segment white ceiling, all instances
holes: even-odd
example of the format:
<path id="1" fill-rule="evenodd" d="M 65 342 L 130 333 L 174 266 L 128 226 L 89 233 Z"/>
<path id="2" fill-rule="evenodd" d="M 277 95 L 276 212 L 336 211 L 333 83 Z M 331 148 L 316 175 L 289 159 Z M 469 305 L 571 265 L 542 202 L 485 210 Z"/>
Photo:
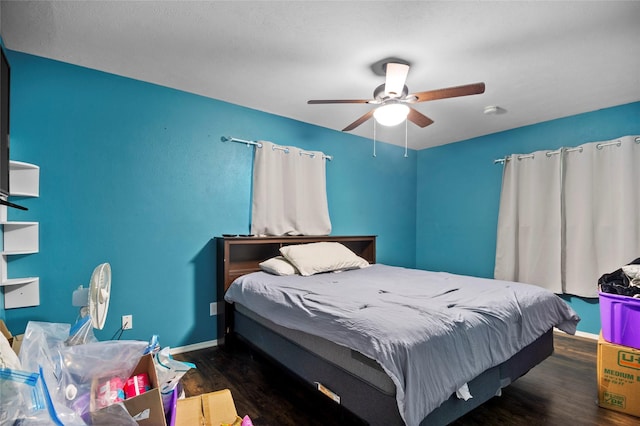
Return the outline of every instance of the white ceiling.
<path id="1" fill-rule="evenodd" d="M 340 130 L 372 108 L 367 104 L 306 105 L 308 99 L 371 99 L 374 88 L 385 81 L 371 70 L 372 64 L 386 57 L 398 57 L 412 63 L 407 82 L 410 93 L 485 81 L 485 94 L 415 104 L 418 110 L 436 122 L 423 129 L 409 123 L 408 146 L 421 149 L 553 119 L 640 100 L 640 1 L 603 1 L 453 2 L 357 1 L 5 1 L 0 2 L 0 29 L 6 48 L 100 70 L 190 92 L 333 129 Z M 405 144 L 404 124 L 393 128 L 376 127 L 377 138 L 397 145 Z M 373 137 L 373 119 L 351 132 L 369 138 Z M 483 107 L 496 104 L 507 112 L 496 115 L 483 115 Z"/>

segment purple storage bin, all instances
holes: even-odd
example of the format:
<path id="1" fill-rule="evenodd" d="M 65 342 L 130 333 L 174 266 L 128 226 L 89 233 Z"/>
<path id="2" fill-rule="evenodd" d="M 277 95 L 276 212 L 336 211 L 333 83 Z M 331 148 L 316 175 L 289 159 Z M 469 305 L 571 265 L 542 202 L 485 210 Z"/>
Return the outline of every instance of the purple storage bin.
<path id="1" fill-rule="evenodd" d="M 182 391 L 182 387 L 180 383 L 178 384 L 171 393 L 170 399 L 169 400 L 168 407 L 164 407 L 165 409 L 165 414 L 167 426 L 175 426 L 176 417 L 177 409 L 177 401 L 180 395 L 179 395 Z"/>
<path id="2" fill-rule="evenodd" d="M 640 299 L 631 297 L 599 292 L 599 300 L 602 329 L 602 335 L 605 340 L 612 343 L 634 348 L 640 349 Z"/>

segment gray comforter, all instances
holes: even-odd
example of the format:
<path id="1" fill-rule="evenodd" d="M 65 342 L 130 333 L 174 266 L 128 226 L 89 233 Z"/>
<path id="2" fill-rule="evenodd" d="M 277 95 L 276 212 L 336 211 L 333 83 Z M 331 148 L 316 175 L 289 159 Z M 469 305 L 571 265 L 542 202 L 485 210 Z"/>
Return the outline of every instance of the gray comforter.
<path id="1" fill-rule="evenodd" d="M 282 326 L 319 336 L 356 350 L 378 361 L 396 385 L 396 397 L 400 413 L 407 425 L 415 425 L 459 388 L 485 370 L 503 362 L 554 326 L 573 335 L 580 318 L 563 300 L 543 288 L 531 285 L 375 264 L 360 270 L 320 274 L 308 277 L 271 275 L 264 272 L 251 273 L 236 280 L 226 292 L 225 301 L 238 303 Z"/>

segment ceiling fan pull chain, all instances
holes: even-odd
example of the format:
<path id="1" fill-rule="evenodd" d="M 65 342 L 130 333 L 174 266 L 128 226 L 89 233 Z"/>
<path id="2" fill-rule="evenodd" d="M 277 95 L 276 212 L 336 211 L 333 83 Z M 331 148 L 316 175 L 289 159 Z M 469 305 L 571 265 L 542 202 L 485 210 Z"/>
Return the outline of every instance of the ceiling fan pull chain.
<path id="1" fill-rule="evenodd" d="M 373 120 L 373 157 L 376 157 L 376 120 Z"/>
<path id="2" fill-rule="evenodd" d="M 407 144 L 408 139 L 407 135 L 408 129 L 408 123 L 407 125 L 408 120 L 406 118 L 405 120 L 405 150 L 404 157 L 407 158 L 408 156 L 408 150 L 407 152 L 408 142 Z"/>

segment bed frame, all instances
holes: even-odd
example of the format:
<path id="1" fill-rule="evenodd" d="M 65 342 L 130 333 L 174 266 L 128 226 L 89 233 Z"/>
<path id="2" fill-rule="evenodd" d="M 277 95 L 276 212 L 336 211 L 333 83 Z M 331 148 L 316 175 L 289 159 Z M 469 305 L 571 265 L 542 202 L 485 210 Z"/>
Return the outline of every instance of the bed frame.
<path id="1" fill-rule="evenodd" d="M 394 395 L 386 394 L 353 374 L 315 354 L 234 309 L 232 304 L 226 304 L 224 322 L 217 327 L 223 333 L 227 342 L 237 338 L 258 350 L 288 371 L 299 377 L 315 389 L 315 383 L 322 383 L 339 396 L 341 405 L 372 425 L 403 425 Z M 218 264 L 218 300 L 223 300 L 224 293 L 236 277 L 259 270 L 259 263 L 271 257 L 279 255 L 279 248 L 285 245 L 325 241 L 340 242 L 371 263 L 375 263 L 375 236 L 326 237 L 234 237 L 216 238 Z M 423 419 L 420 425 L 446 425 L 495 396 L 498 391 L 512 382 L 553 353 L 553 331 L 548 332 L 500 365 L 487 370 L 468 383 L 473 398 L 466 401 L 459 399 L 454 395 Z"/>

